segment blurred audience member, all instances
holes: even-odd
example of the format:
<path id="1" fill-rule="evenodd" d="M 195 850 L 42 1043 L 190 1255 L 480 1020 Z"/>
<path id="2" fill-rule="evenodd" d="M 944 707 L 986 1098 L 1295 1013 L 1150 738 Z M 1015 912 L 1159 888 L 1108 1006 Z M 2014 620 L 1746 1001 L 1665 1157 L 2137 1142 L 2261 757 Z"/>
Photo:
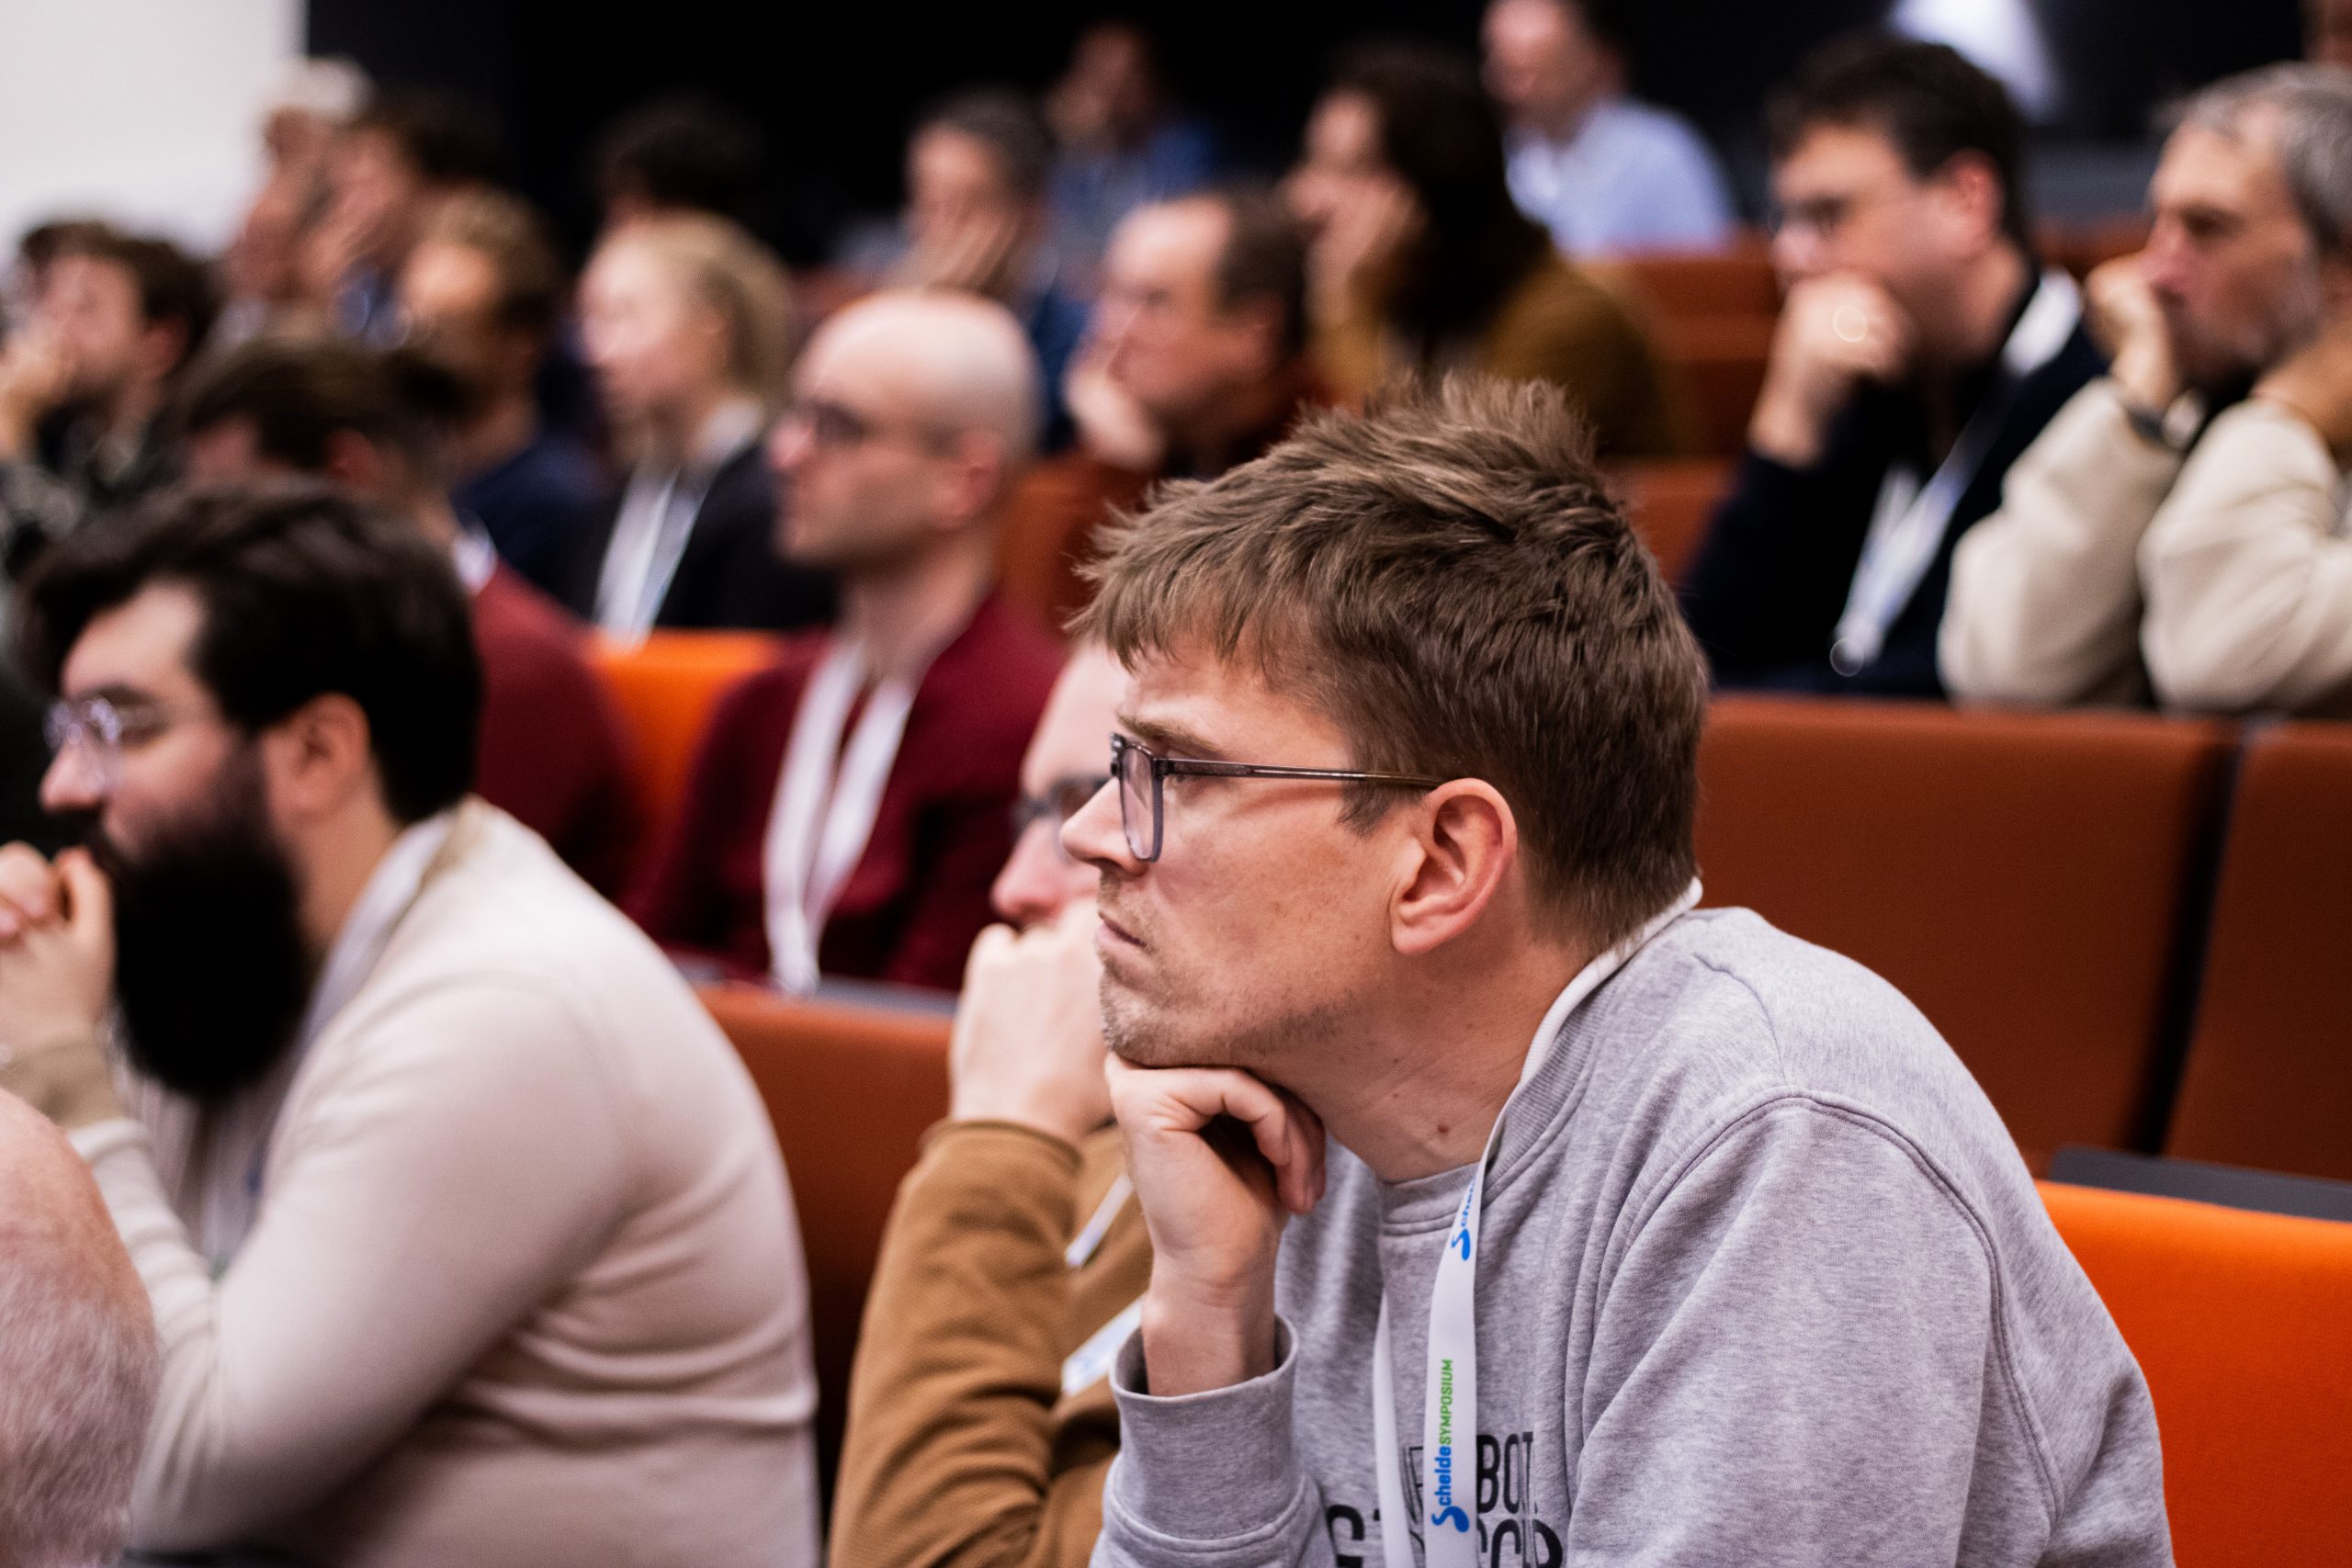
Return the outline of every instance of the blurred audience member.
<path id="1" fill-rule="evenodd" d="M 1954 542 L 1996 505 L 2008 467 L 2102 363 L 2082 325 L 2078 290 L 2062 273 L 2036 275 L 2023 199 L 2023 125 L 2002 86 L 1946 46 L 1867 36 L 1833 42 L 1809 59 L 1770 107 L 1774 195 L 1781 212 L 1773 255 L 1788 288 L 1742 464 L 1689 579 L 1684 606 L 1723 685 L 1917 695 L 1939 694 L 1935 649 Z"/>
<path id="2" fill-rule="evenodd" d="M 20 237 L 6 285 L 4 325 L 12 333 L 28 330 L 37 325 L 43 314 L 47 286 L 54 261 L 64 249 L 113 233 L 111 225 L 95 219 L 65 218 L 43 221 L 26 231 Z"/>
<path id="3" fill-rule="evenodd" d="M 661 954 L 507 817 L 469 795 L 480 679 L 462 592 L 443 548 L 333 490 L 292 484 L 167 497 L 132 528 L 92 531 L 60 547 L 28 593 L 37 667 L 62 697 L 49 803 L 90 821 L 89 845 L 47 867 L 27 851 L 9 852 L 0 1013 L 17 1052 L 0 1079 L 65 1129 L 92 1169 L 164 1332 L 163 1388 L 131 1506 L 135 1547 L 345 1564 L 662 1562 L 808 1568 L 818 1551 L 805 1269 L 785 1173 L 758 1096 L 727 1042 Z M 100 1034 L 111 1016 L 124 1071 L 115 1078 Z"/>
<path id="4" fill-rule="evenodd" d="M 459 478 L 452 498 L 460 512 L 481 522 L 502 558 L 533 583 L 552 592 L 560 588 L 564 565 L 607 505 L 606 484 L 592 454 L 576 438 L 544 424 L 536 393 L 538 377 L 562 320 L 566 281 L 535 214 L 513 197 L 481 191 L 452 198 L 429 220 L 399 276 L 399 301 L 412 338 L 464 379 L 473 409 L 453 442 L 452 470 Z"/>
<path id="5" fill-rule="evenodd" d="M 8 571 L 20 575 L 52 541 L 74 530 L 87 515 L 130 502 L 174 477 L 178 457 L 163 415 L 175 380 L 206 340 L 217 306 L 211 285 L 202 268 L 167 242 L 123 234 L 96 225 L 74 225 L 62 236 L 41 271 L 38 316 L 0 348 L 0 544 Z"/>
<path id="6" fill-rule="evenodd" d="M 2144 252 L 2101 266 L 2088 285 L 2093 326 L 2113 355 L 2111 372 L 2077 394 L 2012 469 L 2000 510 L 1960 541 L 1940 644 L 1943 675 L 1957 696 L 2041 704 L 2144 700 L 2151 690 L 2165 705 L 2215 711 L 2284 709 L 2352 717 L 2352 543 L 2342 535 L 2343 489 L 2352 430 L 2352 76 L 2326 67 L 2289 65 L 2233 77 L 2197 95 L 2167 145 L 2150 193 L 2155 220 Z"/>
<path id="7" fill-rule="evenodd" d="M 897 281 L 910 286 L 962 288 L 1003 303 L 1022 322 L 1044 375 L 1046 398 L 1044 450 L 1058 450 L 1071 433 L 1060 388 L 1086 326 L 1086 306 L 1061 285 L 1049 240 L 1046 187 L 1054 159 L 1052 139 L 1039 113 L 1025 96 L 1006 89 L 980 88 L 956 96 L 925 113 L 908 147 L 906 227 L 910 249 L 898 268 Z"/>
<path id="8" fill-rule="evenodd" d="M 1104 649 L 1084 646 L 1065 667 L 1023 761 L 1016 845 L 991 894 L 1000 919 L 976 943 L 958 1008 L 951 1055 L 951 1113 L 901 1187 L 882 1242 L 855 1366 L 831 1534 L 832 1568 L 953 1562 L 966 1568 L 1085 1568 L 1101 1526 L 1102 1482 L 1119 1438 L 1107 1372 L 1149 1279 L 1151 1251 L 1109 1111 L 1094 944 L 1096 870 L 1061 849 L 1060 826 L 1108 783 L 1103 759 L 1126 674 Z"/>
<path id="9" fill-rule="evenodd" d="M 19 1100 L 0 1091 L 0 1562 L 15 1568 L 72 1568 L 114 1562 L 127 1540 L 132 1486 L 160 1380 L 157 1337 L 147 1297 L 86 1168 L 57 1129 Z"/>
<path id="10" fill-rule="evenodd" d="M 638 834 L 625 766 L 626 739 L 609 692 L 586 661 L 580 630 L 561 610 L 503 566 L 477 524 L 452 508 L 446 482 L 447 430 L 462 423 L 463 391 L 447 372 L 403 351 L 389 356 L 340 340 L 262 340 L 247 345 L 206 369 L 189 389 L 184 414 L 192 478 L 209 483 L 247 482 L 261 476 L 305 475 L 336 480 L 412 524 L 452 560 L 471 598 L 473 635 L 484 674 L 475 790 L 540 835 L 595 887 L 615 893 L 628 874 Z"/>
<path id="11" fill-rule="evenodd" d="M 759 450 L 790 362 L 789 296 L 782 269 L 752 238 L 723 220 L 695 214 L 642 219 L 612 233 L 601 243 L 582 278 L 581 309 L 583 346 L 630 471 L 615 506 L 575 542 L 557 576 L 560 599 L 614 637 L 633 641 L 654 628 L 787 628 L 822 620 L 831 614 L 831 588 L 820 573 L 778 561 L 775 548 L 777 490 Z"/>
<path id="12" fill-rule="evenodd" d="M 1308 294 L 1320 365 L 1341 394 L 1358 397 L 1400 374 L 1467 369 L 1560 384 L 1589 421 L 1600 455 L 1617 458 L 1669 455 L 1679 444 L 1664 371 L 1634 320 L 1614 297 L 1556 254 L 1544 231 L 1517 210 L 1506 184 L 1499 126 L 1471 66 L 1423 45 L 1377 44 L 1352 51 L 1311 115 L 1301 164 L 1288 182 L 1293 206 L 1312 231 Z"/>
<path id="13" fill-rule="evenodd" d="M 364 73 L 345 59 L 299 61 L 266 111 L 261 135 L 267 164 L 265 178 L 221 262 L 226 298 L 215 333 L 215 344 L 229 347 L 268 331 L 315 327 L 323 301 L 311 299 L 306 288 L 305 255 L 330 205 L 333 154 L 340 137 L 366 105 L 370 87 Z"/>
<path id="14" fill-rule="evenodd" d="M 1681 118 L 1628 96 L 1625 27 L 1613 0 L 1492 0 L 1483 19 L 1487 83 L 1507 116 L 1508 179 L 1512 196 L 1525 215 L 1546 227 L 1561 251 L 1578 256 L 1715 247 L 1731 238 L 1734 214 L 1723 175 L 1703 139 Z"/>
<path id="15" fill-rule="evenodd" d="M 377 96 L 339 137 L 329 160 L 329 208 L 310 238 L 303 263 L 307 288 L 327 302 L 341 330 L 380 346 L 396 342 L 401 326 L 393 296 L 393 283 L 436 205 L 454 194 L 490 183 L 501 155 L 496 130 L 485 111 L 467 99 L 439 91 L 390 90 Z"/>
<path id="16" fill-rule="evenodd" d="M 1085 30 L 1076 41 L 1068 70 L 1045 98 L 1045 111 L 1057 145 L 1048 186 L 1055 246 L 1073 293 L 1089 296 L 1112 231 L 1135 208 L 1192 192 L 1207 184 L 1216 171 L 1216 149 L 1206 124 L 1175 113 L 1153 40 L 1140 25 L 1125 19 L 1098 22 Z"/>
<path id="17" fill-rule="evenodd" d="M 324 182 L 339 138 L 368 107 L 372 90 L 368 77 L 355 62 L 344 58 L 303 59 L 293 65 L 266 110 L 262 131 L 269 180 L 309 185 Z"/>
<path id="18" fill-rule="evenodd" d="M 723 103 L 685 93 L 659 99 L 637 108 L 614 125 L 599 141 L 594 159 L 594 179 L 605 234 L 642 219 L 699 212 L 725 219 L 751 230 L 756 226 L 767 191 L 768 165 L 765 141 L 756 127 Z"/>
<path id="19" fill-rule="evenodd" d="M 988 886 L 1007 854 L 1020 761 L 1060 663 L 1059 649 L 991 593 L 998 516 L 1011 484 L 1035 451 L 1040 396 L 1034 357 L 1010 312 L 986 299 L 927 290 L 885 292 L 843 310 L 818 332 L 797 370 L 796 400 L 770 441 L 769 457 L 792 490 L 782 535 L 788 554 L 839 574 L 843 605 L 836 631 L 792 642 L 780 661 L 721 699 L 695 762 L 685 808 L 631 908 L 655 939 L 806 993 L 823 974 L 955 989 L 973 939 L 988 920 Z"/>
<path id="20" fill-rule="evenodd" d="M 1306 351 L 1304 243 L 1295 221 L 1277 197 L 1238 192 L 1198 195 L 1144 206 L 1127 216 L 1113 235 L 1085 348 L 1069 377 L 1069 398 L 1082 451 L 1102 463 L 1149 477 L 1211 477 L 1261 452 L 1284 434 L 1303 401 L 1318 400 Z"/>

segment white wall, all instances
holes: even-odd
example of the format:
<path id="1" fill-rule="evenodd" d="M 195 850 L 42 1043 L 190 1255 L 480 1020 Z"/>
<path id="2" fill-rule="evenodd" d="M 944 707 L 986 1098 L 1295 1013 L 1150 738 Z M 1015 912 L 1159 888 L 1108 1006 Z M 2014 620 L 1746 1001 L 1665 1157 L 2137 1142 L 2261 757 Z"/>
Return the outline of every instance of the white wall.
<path id="1" fill-rule="evenodd" d="M 261 172 L 261 109 L 301 50 L 302 0 L 0 0 L 0 265 L 26 227 L 56 216 L 94 214 L 161 233 L 209 253 L 225 244 Z"/>

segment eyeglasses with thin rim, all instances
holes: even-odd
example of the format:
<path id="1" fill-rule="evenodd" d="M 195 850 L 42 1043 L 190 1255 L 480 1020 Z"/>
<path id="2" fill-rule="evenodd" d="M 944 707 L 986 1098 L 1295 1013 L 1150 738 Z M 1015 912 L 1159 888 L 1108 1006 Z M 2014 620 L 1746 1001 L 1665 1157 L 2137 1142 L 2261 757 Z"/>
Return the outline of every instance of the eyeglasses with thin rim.
<path id="1" fill-rule="evenodd" d="M 1110 782 L 1108 775 L 1070 774 L 1057 779 L 1041 795 L 1023 795 L 1015 801 L 1011 813 L 1013 841 L 1019 842 L 1033 827 L 1044 822 L 1053 829 L 1051 837 L 1057 855 L 1067 863 L 1072 858 L 1061 840 L 1059 829 Z"/>
<path id="2" fill-rule="evenodd" d="M 1160 855 L 1164 828 L 1163 784 L 1167 777 L 1176 775 L 1324 781 L 1426 791 L 1447 782 L 1438 778 L 1375 772 L 1289 767 L 1159 756 L 1140 742 L 1116 733 L 1111 736 L 1112 776 L 1118 784 L 1123 829 L 1129 851 L 1138 862 L 1154 863 Z"/>
<path id="3" fill-rule="evenodd" d="M 83 786 L 93 795 L 109 795 L 120 782 L 123 751 L 158 738 L 180 718 L 161 706 L 119 703 L 104 695 L 59 700 L 51 705 L 45 717 L 44 735 L 55 758 L 87 770 L 82 776 Z"/>

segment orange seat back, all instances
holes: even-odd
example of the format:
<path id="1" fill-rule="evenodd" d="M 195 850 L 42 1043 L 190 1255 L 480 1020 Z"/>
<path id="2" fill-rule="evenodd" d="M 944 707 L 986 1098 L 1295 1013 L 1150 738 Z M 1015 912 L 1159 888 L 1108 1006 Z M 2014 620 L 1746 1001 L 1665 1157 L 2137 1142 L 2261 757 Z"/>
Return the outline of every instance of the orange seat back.
<path id="1" fill-rule="evenodd" d="M 1070 617 L 1087 604 L 1091 592 L 1078 570 L 1091 556 L 1093 533 L 1115 508 L 1131 507 L 1140 500 L 1147 485 L 1140 478 L 1073 454 L 1043 462 L 1023 474 L 1007 499 L 997 547 L 998 587 L 1004 599 L 1058 637 Z"/>
<path id="2" fill-rule="evenodd" d="M 817 1428 L 822 1473 L 830 1482 L 838 1456 L 856 1337 L 886 1223 L 901 1179 L 915 1163 L 922 1133 L 947 1114 L 949 1018 L 942 1015 L 786 998 L 757 987 L 713 985 L 701 992 L 704 1002 L 735 1045 L 765 1102 L 793 1188 L 809 1276 L 812 1345 L 820 1400 Z"/>
<path id="3" fill-rule="evenodd" d="M 1617 467 L 1611 479 L 1634 529 L 1656 558 L 1668 583 L 1680 584 L 1703 543 L 1711 518 L 1729 484 L 1731 465 L 1719 457 L 1630 463 Z"/>
<path id="4" fill-rule="evenodd" d="M 2256 736 L 2249 744 L 2240 771 L 2216 896 L 2198 1015 L 2165 1148 L 2179 1156 L 2352 1179 L 2352 728 L 2290 724 Z"/>
<path id="5" fill-rule="evenodd" d="M 713 707 L 725 690 L 776 658 L 779 639 L 767 634 L 722 632 L 656 632 L 632 649 L 599 640 L 593 644 L 594 661 L 612 692 L 631 741 L 630 755 L 641 818 L 650 829 L 650 841 L 658 841 L 677 810 L 688 781 L 695 751 Z"/>
<path id="6" fill-rule="evenodd" d="M 1781 306 L 1781 289 L 1765 243 L 1752 239 L 1726 250 L 1697 253 L 1635 254 L 1592 265 L 1595 272 L 1620 277 L 1656 320 L 1666 322 L 1726 317 L 1773 318 Z"/>
<path id="7" fill-rule="evenodd" d="M 1771 316 L 1702 318 L 1658 322 L 1660 352 L 1686 391 L 1695 414 L 1702 454 L 1734 458 L 1746 449 L 1748 424 L 1766 374 L 1775 323 Z"/>
<path id="8" fill-rule="evenodd" d="M 1883 976 L 1925 1012 L 1972 1070 L 2037 1169 L 2063 1142 L 2147 1150 L 2156 1142 L 2174 1027 L 2170 991 L 2193 917 L 2198 869 L 2207 854 L 2232 735 L 2228 726 L 2126 715 L 2034 716 L 1958 712 L 1927 705 L 1726 697 L 1715 703 L 1702 750 L 1699 852 L 1710 903 L 1749 906 L 1786 931 L 1849 955 Z"/>
<path id="9" fill-rule="evenodd" d="M 2152 1394 L 2162 1440 L 2166 1497 L 2177 1561 L 2189 1568 L 2254 1568 L 2352 1562 L 2352 1224 L 2247 1213 L 2185 1201 L 2044 1183 L 2041 1194 L 2058 1229 L 2102 1298 L 2143 1370 Z"/>

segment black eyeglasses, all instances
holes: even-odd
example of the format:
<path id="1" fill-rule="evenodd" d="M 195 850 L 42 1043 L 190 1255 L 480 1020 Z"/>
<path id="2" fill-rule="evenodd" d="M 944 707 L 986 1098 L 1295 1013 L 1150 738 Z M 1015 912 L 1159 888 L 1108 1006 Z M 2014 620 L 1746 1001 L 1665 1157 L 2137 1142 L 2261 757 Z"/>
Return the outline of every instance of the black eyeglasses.
<path id="1" fill-rule="evenodd" d="M 1161 757 L 1139 742 L 1115 733 L 1111 737 L 1112 777 L 1118 783 L 1123 828 L 1130 852 L 1140 862 L 1154 862 L 1159 857 L 1164 827 L 1163 780 L 1171 775 L 1309 780 L 1429 790 L 1447 782 L 1437 778 L 1363 771 L 1300 768 Z"/>
<path id="2" fill-rule="evenodd" d="M 1035 826 L 1042 822 L 1051 825 L 1056 852 L 1065 861 L 1071 859 L 1059 836 L 1059 829 L 1109 783 L 1108 775 L 1072 774 L 1056 780 L 1042 795 L 1023 795 L 1015 801 L 1012 813 L 1012 829 L 1016 843 Z"/>

